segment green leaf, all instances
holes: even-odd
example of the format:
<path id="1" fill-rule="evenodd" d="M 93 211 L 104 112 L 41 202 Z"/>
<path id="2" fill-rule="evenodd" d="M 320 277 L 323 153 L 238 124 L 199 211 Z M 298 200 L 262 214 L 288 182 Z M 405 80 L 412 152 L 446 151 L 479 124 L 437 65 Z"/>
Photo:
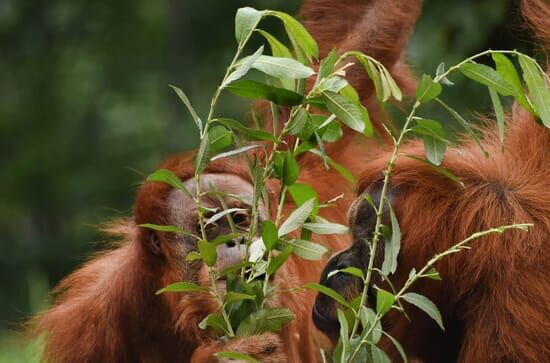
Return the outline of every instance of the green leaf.
<path id="1" fill-rule="evenodd" d="M 404 156 L 417 161 L 424 163 L 428 165 L 437 172 L 445 176 L 453 181 L 457 183 L 462 187 L 464 188 L 464 184 L 461 182 L 459 178 L 450 171 L 449 170 L 434 164 L 429 161 L 419 157 L 412 155 L 404 155 Z"/>
<path id="2" fill-rule="evenodd" d="M 416 133 L 421 133 L 427 157 L 430 162 L 436 165 L 441 165 L 446 151 L 446 146 L 445 133 L 443 128 L 438 121 L 419 118 L 415 120 L 418 126 L 412 128 Z"/>
<path id="3" fill-rule="evenodd" d="M 176 93 L 180 99 L 185 105 L 189 111 L 194 121 L 198 128 L 200 133 L 202 134 L 203 130 L 202 120 L 200 118 L 191 104 L 191 103 L 183 91 L 179 88 L 175 86 L 171 85 L 169 85 Z"/>
<path id="4" fill-rule="evenodd" d="M 263 13 L 253 8 L 249 7 L 245 7 L 238 9 L 235 19 L 235 34 L 237 42 L 241 48 L 242 47 L 253 31 L 254 31 L 262 17 Z"/>
<path id="5" fill-rule="evenodd" d="M 435 280 L 441 280 L 441 276 L 440 276 L 439 272 L 436 271 L 434 267 L 427 272 L 425 273 L 423 277 L 426 277 Z"/>
<path id="6" fill-rule="evenodd" d="M 532 113 L 534 112 L 525 95 L 522 83 L 516 68 L 509 58 L 505 54 L 499 53 L 492 53 L 492 57 L 495 63 L 497 73 L 499 74 L 501 78 L 512 86 L 515 90 L 515 97 L 518 103 L 524 107 L 524 108 Z"/>
<path id="7" fill-rule="evenodd" d="M 153 182 L 162 182 L 182 191 L 185 194 L 190 197 L 192 197 L 192 193 L 186 188 L 180 178 L 171 171 L 166 169 L 159 169 L 148 176 L 146 180 Z"/>
<path id="8" fill-rule="evenodd" d="M 315 73 L 312 69 L 293 59 L 289 58 L 285 58 L 262 55 L 260 55 L 253 61 L 252 67 L 276 78 L 293 79 L 303 79 L 309 77 Z M 246 57 L 237 64 L 244 66 L 245 62 L 247 65 L 250 58 Z"/>
<path id="9" fill-rule="evenodd" d="M 294 92 L 283 88 L 279 88 L 255 81 L 251 80 L 240 80 L 232 83 L 225 88 L 238 96 L 254 99 L 266 99 L 271 101 L 278 105 L 287 106 L 293 106 L 301 104 L 304 96 Z"/>
<path id="10" fill-rule="evenodd" d="M 227 334 L 228 329 L 224 320 L 221 315 L 217 314 L 210 314 L 207 316 L 198 324 L 199 328 L 204 330 L 208 327 L 210 327 L 219 332 L 223 334 Z"/>
<path id="11" fill-rule="evenodd" d="M 189 282 L 177 282 L 160 289 L 156 292 L 156 295 L 169 292 L 208 292 L 208 289 L 197 285 L 193 283 Z"/>
<path id="12" fill-rule="evenodd" d="M 391 363 L 390 359 L 385 352 L 375 345 L 371 344 L 372 363 Z"/>
<path id="13" fill-rule="evenodd" d="M 216 245 L 213 244 L 203 240 L 202 240 L 198 242 L 198 248 L 203 260 L 207 266 L 211 267 L 215 265 L 216 264 L 217 256 Z"/>
<path id="14" fill-rule="evenodd" d="M 262 224 L 262 239 L 265 246 L 268 251 L 271 251 L 277 242 L 278 238 L 277 228 L 275 224 L 269 220 L 265 220 Z"/>
<path id="15" fill-rule="evenodd" d="M 261 55 L 263 52 L 264 47 L 262 45 L 255 53 L 250 56 L 246 57 L 242 59 L 236 64 L 235 68 L 231 74 L 221 83 L 221 88 L 225 88 L 229 84 L 241 78 L 247 74 Z"/>
<path id="16" fill-rule="evenodd" d="M 312 215 L 316 215 L 319 209 L 317 192 L 310 186 L 306 184 L 296 183 L 288 187 L 288 191 L 296 205 L 300 206 L 310 199 L 314 199 L 314 207 L 312 211 Z"/>
<path id="17" fill-rule="evenodd" d="M 299 164 L 290 151 L 285 152 L 285 157 L 283 167 L 283 177 L 282 181 L 284 185 L 291 185 L 295 183 L 299 175 L 300 171 Z"/>
<path id="18" fill-rule="evenodd" d="M 497 120 L 497 122 L 501 144 L 504 144 L 505 122 L 505 117 L 503 109 L 500 98 L 497 92 L 493 88 L 488 88 L 495 113 Z"/>
<path id="19" fill-rule="evenodd" d="M 288 121 L 287 128 L 287 132 L 291 135 L 297 135 L 301 133 L 308 124 L 310 120 L 309 119 L 309 114 L 304 107 L 300 107 L 294 116 Z"/>
<path id="20" fill-rule="evenodd" d="M 434 82 L 432 78 L 428 74 L 423 74 L 420 81 L 416 91 L 416 98 L 418 102 L 424 103 L 429 101 L 437 97 L 442 91 L 442 87 L 440 83 Z"/>
<path id="21" fill-rule="evenodd" d="M 203 172 L 206 168 L 210 160 L 210 154 L 209 147 L 210 143 L 209 139 L 209 135 L 210 134 L 206 133 L 201 140 L 197 154 L 195 158 L 195 174 L 199 174 Z"/>
<path id="22" fill-rule="evenodd" d="M 239 148 L 222 153 L 221 153 L 211 158 L 212 161 L 223 158 L 228 157 L 247 152 L 252 149 L 261 147 L 261 145 L 250 145 Z"/>
<path id="23" fill-rule="evenodd" d="M 383 67 L 381 68 L 382 72 L 381 72 L 383 79 L 384 77 L 389 87 L 391 95 L 398 101 L 402 101 L 402 93 L 395 81 L 389 72 L 386 68 Z"/>
<path id="24" fill-rule="evenodd" d="M 236 332 L 236 336 L 250 336 L 267 332 L 276 332 L 280 330 L 285 323 L 294 319 L 294 314 L 289 310 L 285 308 L 276 308 L 274 309 L 263 309 L 252 313 L 241 322 Z"/>
<path id="25" fill-rule="evenodd" d="M 254 295 L 247 294 L 231 291 L 230 291 L 225 294 L 223 299 L 224 303 L 227 303 L 235 301 L 248 300 L 255 300 L 256 296 Z"/>
<path id="26" fill-rule="evenodd" d="M 365 126 L 367 122 L 364 114 L 359 106 L 342 96 L 336 93 L 328 91 L 322 91 L 322 98 L 330 112 L 334 113 L 342 122 L 355 131 L 362 133 L 365 131 Z"/>
<path id="27" fill-rule="evenodd" d="M 422 310 L 432 318 L 439 326 L 443 330 L 445 330 L 443 324 L 441 315 L 438 309 L 434 303 L 426 297 L 422 295 L 415 293 L 405 293 L 407 294 L 402 295 L 402 298 L 409 303 L 417 307 Z"/>
<path id="28" fill-rule="evenodd" d="M 239 122 L 235 120 L 226 118 L 219 118 L 211 121 L 214 122 L 219 123 L 231 129 L 241 135 L 248 140 L 261 140 L 274 142 L 278 139 L 274 135 L 268 132 L 261 130 L 257 130 L 249 128 L 245 126 Z"/>
<path id="29" fill-rule="evenodd" d="M 285 13 L 277 11 L 267 11 L 267 14 L 278 18 L 282 21 L 284 25 L 288 35 L 309 58 L 317 58 L 319 54 L 318 48 L 317 44 L 315 40 L 304 27 L 303 25 L 291 16 Z"/>
<path id="30" fill-rule="evenodd" d="M 344 234 L 348 233 L 348 228 L 344 225 L 333 223 L 306 223 L 302 226 L 312 231 L 313 233 L 326 235 L 329 234 Z"/>
<path id="31" fill-rule="evenodd" d="M 341 305 L 349 308 L 350 304 L 348 303 L 344 297 L 334 290 L 326 286 L 320 284 L 314 283 L 309 283 L 304 285 L 304 289 L 305 288 L 317 291 L 321 293 L 330 297 Z"/>
<path id="32" fill-rule="evenodd" d="M 516 95 L 516 91 L 514 87 L 507 82 L 503 80 L 497 72 L 497 71 L 490 67 L 485 65 L 472 62 L 461 64 L 459 69 L 465 76 L 488 87 L 493 89 L 504 96 L 509 96 Z"/>
<path id="33" fill-rule="evenodd" d="M 225 149 L 232 145 L 233 140 L 233 136 L 231 131 L 226 128 L 222 126 L 212 126 L 208 131 L 210 143 L 209 148 L 209 152 L 215 153 Z"/>
<path id="34" fill-rule="evenodd" d="M 281 267 L 288 258 L 294 249 L 290 246 L 286 246 L 281 253 L 280 253 L 272 258 L 270 263 L 267 268 L 266 272 L 270 275 L 271 275 L 277 271 L 277 269 Z"/>
<path id="35" fill-rule="evenodd" d="M 440 99 L 436 97 L 436 101 L 445 108 L 466 131 L 478 145 L 486 157 L 490 157 L 488 153 L 484 148 L 478 136 L 474 131 L 469 125 L 467 121 L 457 112 Z"/>
<path id="36" fill-rule="evenodd" d="M 271 50 L 272 56 L 276 57 L 291 58 L 293 57 L 289 49 L 283 44 L 279 40 L 269 33 L 265 31 L 260 29 L 255 30 L 260 33 L 268 42 L 270 46 Z"/>
<path id="37" fill-rule="evenodd" d="M 247 211 L 247 209 L 239 208 L 228 208 L 217 213 L 208 218 L 206 225 L 208 225 L 214 223 L 225 216 L 233 213 L 239 211 Z"/>
<path id="38" fill-rule="evenodd" d="M 146 228 L 158 231 L 167 232 L 171 232 L 179 234 L 187 235 L 191 234 L 189 233 L 184 231 L 178 227 L 170 225 L 160 225 L 148 223 L 144 223 L 146 224 L 141 224 L 137 226 L 139 227 Z"/>
<path id="39" fill-rule="evenodd" d="M 237 352 L 223 351 L 222 352 L 218 352 L 214 354 L 216 357 L 221 358 L 226 358 L 230 360 L 231 361 L 237 361 L 255 363 L 261 363 L 258 360 L 248 355 L 241 353 Z"/>
<path id="40" fill-rule="evenodd" d="M 318 81 L 329 76 L 333 71 L 335 65 L 338 59 L 338 55 L 335 49 L 333 48 L 325 58 L 321 60 L 318 73 Z"/>
<path id="41" fill-rule="evenodd" d="M 304 203 L 290 214 L 280 227 L 278 233 L 280 237 L 292 232 L 302 226 L 306 219 L 310 216 L 314 206 L 314 199 L 312 198 Z"/>
<path id="42" fill-rule="evenodd" d="M 348 349 L 349 343 L 349 328 L 347 320 L 344 313 L 341 309 L 337 309 L 337 316 L 340 327 L 340 338 L 342 345 L 343 358 L 346 358 L 347 354 L 346 353 L 350 350 Z M 342 358 L 342 362 L 345 362 L 347 360 L 343 359 Z"/>
<path id="43" fill-rule="evenodd" d="M 384 95 L 384 90 L 382 84 L 381 76 L 379 68 L 370 60 L 363 56 L 358 56 L 357 58 L 365 69 L 369 77 L 372 81 L 375 87 L 375 91 L 378 99 L 382 102 L 386 102 L 390 95 Z"/>
<path id="44" fill-rule="evenodd" d="M 185 260 L 189 262 L 197 260 L 201 260 L 202 258 L 202 256 L 196 251 L 191 251 L 186 255 Z"/>
<path id="45" fill-rule="evenodd" d="M 363 305 L 359 307 L 359 316 L 363 329 L 363 333 L 362 335 L 366 334 L 368 330 L 371 330 L 370 337 L 370 341 L 376 343 L 380 340 L 381 336 L 381 331 L 382 329 L 380 319 L 376 319 L 376 313 L 372 309 L 368 308 Z"/>
<path id="46" fill-rule="evenodd" d="M 530 58 L 520 54 L 519 59 L 520 65 L 523 71 L 523 77 L 527 85 L 532 103 L 538 115 L 545 127 L 550 128 L 550 92 L 547 87 L 546 83 L 535 62 Z"/>
<path id="47" fill-rule="evenodd" d="M 298 256 L 304 259 L 309 260 L 320 260 L 323 256 L 323 255 L 327 253 L 327 248 L 322 245 L 312 242 L 305 240 L 295 239 L 291 239 L 293 240 L 287 241 L 293 248 L 293 252 Z"/>
<path id="48" fill-rule="evenodd" d="M 389 208 L 391 221 L 392 233 L 391 239 L 386 239 L 384 251 L 384 261 L 381 270 L 386 275 L 390 274 L 394 274 L 397 268 L 397 260 L 398 256 L 401 246 L 401 232 L 398 220 L 390 203 L 388 202 L 387 204 Z"/>
<path id="49" fill-rule="evenodd" d="M 378 314 L 383 315 L 387 313 L 392 307 L 395 300 L 395 298 L 393 294 L 389 292 L 382 289 L 378 289 L 377 291 L 376 300 L 376 310 Z"/>
<path id="50" fill-rule="evenodd" d="M 322 140 L 328 142 L 334 142 L 342 138 L 343 134 L 342 128 L 340 124 L 336 122 L 332 122 L 330 123 L 324 127 L 324 131 L 322 131 Z"/>
<path id="51" fill-rule="evenodd" d="M 351 275 L 359 278 L 363 280 L 364 279 L 364 275 L 363 271 L 356 267 L 348 267 L 343 269 L 331 271 L 327 276 L 327 278 L 329 278 L 338 273 L 343 273 Z"/>
<path id="52" fill-rule="evenodd" d="M 342 88 L 339 92 L 341 95 L 354 103 L 359 105 L 360 104 L 360 100 L 359 95 L 358 95 L 356 90 L 349 84 L 346 85 L 346 86 Z"/>

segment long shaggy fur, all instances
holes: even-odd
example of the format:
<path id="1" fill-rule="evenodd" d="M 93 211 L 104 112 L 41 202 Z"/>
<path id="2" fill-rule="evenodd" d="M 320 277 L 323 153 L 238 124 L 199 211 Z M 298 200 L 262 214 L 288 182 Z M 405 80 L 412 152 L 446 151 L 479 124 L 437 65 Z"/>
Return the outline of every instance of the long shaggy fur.
<path id="1" fill-rule="evenodd" d="M 399 266 L 395 279 L 398 286 L 404 283 L 411 268 L 419 269 L 433 256 L 478 231 L 513 223 L 533 223 L 534 227 L 527 233 L 515 230 L 487 236 L 471 242 L 472 249 L 445 258 L 436 266 L 444 281 L 421 280 L 413 289 L 428 296 L 441 308 L 447 331 L 443 334 L 426 315 L 415 308 L 408 310 L 411 322 L 396 314 L 389 317 L 387 324 L 390 334 L 403 343 L 408 352 L 426 362 L 456 361 L 463 362 L 546 362 L 550 360 L 550 258 L 550 188 L 550 132 L 523 109 L 515 106 L 512 114 L 507 118 L 504 148 L 501 144 L 494 121 L 483 132 L 483 145 L 491 156 L 487 159 L 473 140 L 466 140 L 462 146 L 447 152 L 443 165 L 464 182 L 464 188 L 425 164 L 406 157 L 399 158 L 391 178 L 391 187 L 395 192 L 394 207 L 403 232 Z M 523 0 L 523 13 L 547 49 L 550 30 L 550 5 L 547 1 Z M 368 190 L 373 183 L 379 182 L 389 154 L 385 154 L 365 165 L 361 190 Z M 411 142 L 400 151 L 404 155 L 425 155 L 420 142 Z"/>
<path id="2" fill-rule="evenodd" d="M 310 310 L 314 300 L 313 292 L 286 292 L 287 289 L 318 281 L 325 261 L 309 262 L 292 255 L 276 275 L 274 285 L 281 292 L 270 302 L 270 306 L 286 306 L 295 313 L 296 319 L 285 326 L 278 338 L 271 335 L 236 340 L 224 345 L 198 327 L 198 322 L 208 314 L 217 311 L 216 301 L 202 294 L 166 294 L 155 297 L 154 292 L 169 283 L 185 280 L 190 276 L 189 267 L 174 258 L 168 249 L 163 256 L 154 255 L 148 247 L 151 238 L 150 231 L 136 227 L 141 223 L 167 224 L 166 198 L 170 190 L 167 185 L 160 183 L 143 183 L 136 198 L 134 220 L 110 228 L 123 233 L 123 240 L 118 248 L 100 254 L 62 281 L 56 290 L 56 298 L 52 307 L 34 319 L 33 326 L 35 334 L 46 333 L 44 360 L 63 363 L 72 362 L 154 362 L 189 361 L 194 351 L 193 363 L 210 361 L 214 352 L 221 350 L 232 350 L 250 354 L 264 361 L 317 362 L 320 346 L 328 347 L 329 341 L 313 327 Z M 330 6 L 340 10 L 340 2 L 309 0 L 301 14 L 319 41 L 322 52 L 344 42 L 346 47 L 365 51 L 376 50 L 376 57 L 392 52 L 383 60 L 402 86 L 413 84 L 414 80 L 400 62 L 405 40 L 418 13 L 418 2 L 405 14 L 401 5 L 393 6 L 391 1 L 348 1 L 336 18 L 319 17 L 317 12 Z M 321 215 L 337 223 L 345 223 L 345 212 L 354 199 L 354 187 L 343 179 L 335 170 L 324 171 L 322 162 L 317 156 L 308 155 L 299 160 L 302 171 L 300 181 L 315 187 L 322 202 L 342 196 L 335 207 L 322 209 Z M 357 175 L 377 143 L 373 141 L 365 141 L 346 131 L 344 138 L 335 144 L 327 146 L 328 155 Z M 192 155 L 170 157 L 161 167 L 171 170 L 183 180 L 193 176 Z M 209 165 L 207 172 L 238 175 L 250 182 L 244 163 L 220 160 Z M 327 238 L 315 235 L 316 240 L 335 252 L 350 245 L 349 237 Z M 353 79 L 363 100 L 372 100 L 372 89 L 362 75 Z M 378 128 L 385 116 L 374 102 L 370 111 Z M 399 15 L 404 26 L 393 29 L 389 34 L 382 32 L 376 33 L 376 24 L 400 26 Z M 325 26 L 332 27 L 334 22 L 348 26 L 337 26 L 332 33 L 316 34 Z M 268 186 L 272 199 L 278 192 L 278 184 L 270 182 Z M 275 346 L 270 357 L 251 341 L 266 347 Z M 287 215 L 295 208 L 290 202 L 285 205 L 284 214 Z M 196 283 L 204 283 L 208 277 L 201 272 Z M 368 13 L 373 9 L 387 9 L 374 16 Z M 287 115 L 282 108 L 281 116 Z"/>

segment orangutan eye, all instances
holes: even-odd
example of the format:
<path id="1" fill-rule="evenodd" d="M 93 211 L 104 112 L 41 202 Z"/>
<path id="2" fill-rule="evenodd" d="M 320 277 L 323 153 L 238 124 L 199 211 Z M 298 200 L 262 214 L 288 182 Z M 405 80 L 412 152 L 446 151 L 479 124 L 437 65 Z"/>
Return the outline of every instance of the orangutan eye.
<path id="1" fill-rule="evenodd" d="M 248 211 L 237 211 L 232 214 L 232 218 L 235 225 L 242 228 L 248 228 L 250 224 L 250 216 Z"/>

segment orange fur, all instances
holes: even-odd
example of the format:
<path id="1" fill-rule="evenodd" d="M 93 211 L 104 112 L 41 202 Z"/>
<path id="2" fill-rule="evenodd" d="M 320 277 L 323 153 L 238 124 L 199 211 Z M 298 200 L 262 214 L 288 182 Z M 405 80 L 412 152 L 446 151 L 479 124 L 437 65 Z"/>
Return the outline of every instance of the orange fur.
<path id="1" fill-rule="evenodd" d="M 492 124 L 483 131 L 483 145 L 491 156 L 487 159 L 472 140 L 466 140 L 461 147 L 447 150 L 443 166 L 461 179 L 464 188 L 423 163 L 404 157 L 399 158 L 391 178 L 391 186 L 395 196 L 393 204 L 403 232 L 399 266 L 393 282 L 399 287 L 404 283 L 411 268 L 419 269 L 434 255 L 478 231 L 513 223 L 533 223 L 534 227 L 527 233 L 515 230 L 487 236 L 470 242 L 472 249 L 447 257 L 436 265 L 443 281 L 421 280 L 412 289 L 431 298 L 441 309 L 448 332 L 442 333 L 425 314 L 414 308 L 407 309 L 411 322 L 399 314 L 390 314 L 386 323 L 390 334 L 403 343 L 407 352 L 427 362 L 436 362 L 456 360 L 460 362 L 546 362 L 550 360 L 550 252 L 548 245 L 550 238 L 550 168 L 550 134 L 548 129 L 537 123 L 526 111 L 515 106 L 512 115 L 507 118 L 505 145 L 501 146 L 496 125 Z M 550 4 L 542 0 L 522 0 L 523 14 L 530 22 L 546 48 L 550 42 Z M 378 158 L 366 164 L 360 190 L 368 190 L 373 183 L 379 182 L 390 154 L 383 154 Z M 425 155 L 421 143 L 415 140 L 403 147 L 400 154 Z"/>
<path id="2" fill-rule="evenodd" d="M 147 248 L 151 237 L 150 232 L 135 225 L 142 223 L 167 224 L 166 198 L 170 189 L 166 184 L 149 182 L 142 185 L 136 199 L 134 220 L 113 228 L 124 231 L 123 241 L 118 248 L 99 255 L 62 281 L 56 291 L 58 296 L 53 306 L 33 320 L 36 334 L 46 333 L 44 360 L 60 362 L 139 362 L 188 361 L 194 351 L 193 362 L 209 362 L 214 352 L 221 350 L 234 350 L 252 354 L 266 361 L 277 361 L 281 355 L 280 346 L 273 352 L 278 355 L 267 359 L 253 342 L 281 344 L 289 362 L 317 362 L 320 346 L 328 347 L 330 343 L 315 329 L 311 320 L 311 309 L 315 295 L 311 292 L 289 293 L 282 290 L 318 280 L 325 261 L 316 262 L 304 261 L 293 255 L 275 276 L 274 287 L 281 291 L 269 304 L 273 306 L 286 306 L 296 314 L 296 319 L 285 326 L 280 335 L 281 341 L 266 335 L 269 339 L 256 338 L 231 341 L 224 346 L 196 326 L 208 314 L 218 310 L 214 299 L 196 294 L 166 294 L 155 297 L 154 292 L 167 284 L 187 279 L 192 268 L 174 257 L 178 255 L 168 247 L 161 256 L 154 255 Z M 317 19 L 324 24 L 349 22 L 351 15 L 361 14 L 360 26 L 349 30 L 340 29 L 330 34 L 317 34 L 316 21 L 310 19 L 330 2 L 310 0 L 301 14 L 308 19 L 307 24 L 319 40 L 322 51 L 344 41 L 346 47 L 367 51 L 372 48 L 381 56 L 388 52 L 393 54 L 383 60 L 402 87 L 411 89 L 414 81 L 401 60 L 404 42 L 419 11 L 404 14 L 400 6 L 392 7 L 389 0 L 372 2 L 373 9 L 386 8 L 385 12 L 369 16 L 370 6 L 364 8 L 361 1 L 350 2 L 350 7 L 335 19 Z M 349 207 L 354 195 L 354 186 L 344 181 L 335 170 L 324 171 L 322 161 L 316 156 L 306 154 L 299 161 L 302 171 L 299 181 L 316 187 L 321 203 L 343 194 L 335 207 L 323 209 L 321 215 L 335 222 L 345 223 L 345 214 L 341 212 Z M 357 176 L 376 145 L 376 141 L 366 141 L 346 130 L 343 139 L 327 147 L 327 154 Z M 373 107 L 369 110 L 377 127 L 387 118 L 372 97 L 372 90 L 364 76 L 355 76 L 355 70 L 349 74 L 360 92 L 360 97 Z M 192 155 L 171 157 L 160 166 L 172 171 L 183 180 L 193 176 Z M 208 173 L 235 174 L 250 182 L 244 163 L 237 161 L 221 160 L 209 164 Z M 335 251 L 350 245 L 349 237 L 328 238 L 314 235 L 315 240 Z M 407 15 L 400 32 L 376 33 L 376 23 L 399 25 L 395 14 Z M 272 198 L 276 197 L 279 185 L 270 182 L 268 186 Z M 203 283 L 207 279 L 201 267 L 196 282 Z M 285 205 L 284 214 L 288 214 L 294 207 L 290 202 Z M 390 34 L 395 43 L 388 42 Z M 365 32 L 366 39 L 358 35 Z"/>

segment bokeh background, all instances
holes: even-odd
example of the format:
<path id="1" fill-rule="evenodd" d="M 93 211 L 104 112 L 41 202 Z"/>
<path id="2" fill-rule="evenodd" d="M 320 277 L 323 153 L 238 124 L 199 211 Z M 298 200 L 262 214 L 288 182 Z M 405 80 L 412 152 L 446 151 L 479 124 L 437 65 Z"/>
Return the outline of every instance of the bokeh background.
<path id="1" fill-rule="evenodd" d="M 291 0 L 216 0 L 93 0 L 0 0 L 0 362 L 30 362 L 36 359 L 33 348 L 22 346 L 21 327 L 25 317 L 47 306 L 47 291 L 93 252 L 101 247 L 97 226 L 106 220 L 129 215 L 137 185 L 165 155 L 196 147 L 198 135 L 185 109 L 167 85 L 174 84 L 182 87 L 200 112 L 206 111 L 211 93 L 216 87 L 234 51 L 233 20 L 236 8 L 247 5 L 296 13 L 300 1 Z M 426 0 L 423 14 L 409 47 L 409 58 L 416 71 L 434 73 L 438 63 L 453 64 L 467 56 L 488 48 L 531 51 L 531 40 L 517 19 L 517 6 L 513 0 Z M 483 88 L 456 78 L 457 84 L 443 96 L 464 115 L 490 112 L 488 93 Z M 229 96 L 221 99 L 219 114 L 244 119 L 248 103 Z M 435 117 L 447 123 L 447 116 L 434 110 Z M 270 22 L 265 26 L 280 34 L 276 23 Z"/>

